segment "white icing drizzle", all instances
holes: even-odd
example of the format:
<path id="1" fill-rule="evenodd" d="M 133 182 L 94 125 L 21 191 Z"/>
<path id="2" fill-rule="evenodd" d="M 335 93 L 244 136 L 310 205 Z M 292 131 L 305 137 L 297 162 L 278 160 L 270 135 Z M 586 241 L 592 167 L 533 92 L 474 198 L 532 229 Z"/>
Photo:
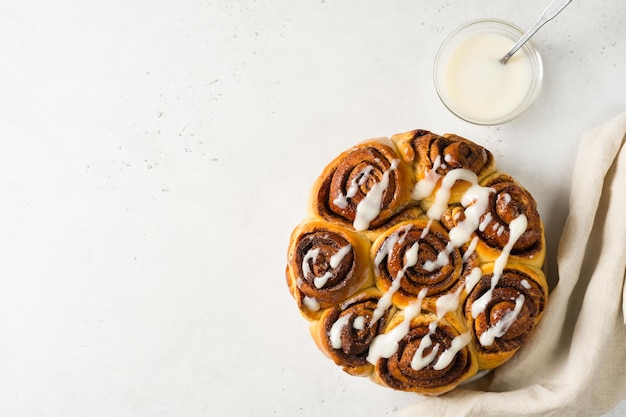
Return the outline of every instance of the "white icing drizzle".
<path id="1" fill-rule="evenodd" d="M 412 194 L 412 198 L 416 200 L 420 200 L 425 198 L 431 195 L 436 187 L 441 175 L 436 172 L 441 165 L 441 157 L 437 156 L 433 164 L 433 168 L 426 173 L 425 177 L 417 182 L 413 190 Z"/>
<path id="2" fill-rule="evenodd" d="M 427 212 L 428 217 L 432 219 L 439 220 L 448 207 L 448 203 L 450 198 L 451 190 L 457 180 L 463 180 L 477 185 L 477 178 L 475 173 L 467 169 L 455 169 L 450 171 L 444 176 L 439 189 L 436 194 L 434 203 Z"/>
<path id="3" fill-rule="evenodd" d="M 436 370 L 441 370 L 448 366 L 452 361 L 457 353 L 467 345 L 471 342 L 471 335 L 468 331 L 454 338 L 449 349 L 446 349 L 440 356 L 438 360 L 435 364 L 433 368 Z"/>
<path id="4" fill-rule="evenodd" d="M 367 361 L 375 365 L 380 358 L 389 358 L 398 350 L 398 342 L 407 334 L 410 329 L 410 324 L 413 318 L 420 314 L 422 302 L 427 293 L 427 289 L 422 289 L 419 294 L 416 300 L 408 305 L 404 310 L 404 318 L 402 322 L 387 333 L 379 334 L 373 340 L 368 351 Z"/>
<path id="5" fill-rule="evenodd" d="M 527 229 L 528 222 L 527 218 L 524 214 L 520 214 L 519 216 L 511 221 L 509 225 L 510 234 L 509 239 L 503 249 L 501 254 L 499 255 L 494 264 L 494 272 L 501 276 L 508 261 L 508 258 L 513 247 L 517 241 Z"/>
<path id="6" fill-rule="evenodd" d="M 373 326 L 383 315 L 386 310 L 391 306 L 393 294 L 400 288 L 400 281 L 401 277 L 396 277 L 392 282 L 392 284 L 388 290 L 381 296 L 373 313 L 372 319 L 370 322 L 370 326 Z"/>
<path id="7" fill-rule="evenodd" d="M 524 288 L 529 289 L 531 289 L 531 286 L 529 282 L 525 279 L 524 278 L 521 282 L 521 284 Z"/>
<path id="8" fill-rule="evenodd" d="M 435 261 L 428 260 L 424 262 L 422 268 L 427 271 L 430 272 L 449 264 L 449 255 L 453 252 L 455 248 L 450 241 L 446 246 L 443 251 L 439 252 Z"/>
<path id="9" fill-rule="evenodd" d="M 413 226 L 411 224 L 407 224 L 400 227 L 390 235 L 380 248 L 374 259 L 374 264 L 377 268 L 385 257 L 391 256 L 394 248 L 397 243 L 403 243 L 406 236 Z"/>
<path id="10" fill-rule="evenodd" d="M 412 359 L 411 364 L 412 369 L 417 371 L 422 369 L 431 364 L 435 359 L 440 347 L 440 344 L 435 345 L 431 351 L 427 356 L 423 356 L 423 353 L 428 347 L 432 346 L 432 341 L 430 336 L 434 334 L 438 325 L 438 321 L 434 321 L 429 324 L 429 332 L 420 340 L 420 344 Z M 434 370 L 442 370 L 450 364 L 458 352 L 471 342 L 471 333 L 467 332 L 453 338 L 451 345 L 448 349 L 444 350 L 433 367 Z"/>
<path id="11" fill-rule="evenodd" d="M 522 214 L 511 221 L 509 225 L 510 233 L 509 239 L 503 249 L 501 253 L 495 261 L 492 279 L 490 289 L 472 304 L 472 317 L 475 318 L 481 313 L 482 313 L 491 299 L 493 291 L 497 285 L 507 263 L 512 249 L 514 245 L 522 234 L 526 231 L 527 225 L 527 220 L 526 215 Z"/>
<path id="12" fill-rule="evenodd" d="M 349 243 L 341 248 L 339 250 L 335 255 L 331 256 L 329 263 L 332 268 L 336 268 L 340 264 L 343 259 L 350 251 L 352 247 Z"/>
<path id="13" fill-rule="evenodd" d="M 310 310 L 314 312 L 319 311 L 321 307 L 318 301 L 314 298 L 308 296 L 304 296 L 303 298 L 303 302 L 306 307 Z"/>
<path id="14" fill-rule="evenodd" d="M 479 231 L 484 232 L 489 224 L 492 220 L 493 218 L 491 213 L 486 213 L 485 217 L 482 222 L 480 222 L 478 229 Z"/>
<path id="15" fill-rule="evenodd" d="M 389 184 L 389 178 L 391 171 L 395 170 L 400 163 L 400 159 L 393 160 L 389 169 L 384 172 L 380 182 L 373 185 L 361 202 L 357 205 L 355 218 L 353 224 L 355 230 L 360 231 L 368 229 L 370 222 L 378 216 L 380 212 L 383 195 Z"/>
<path id="16" fill-rule="evenodd" d="M 302 265 L 303 276 L 307 276 L 311 272 L 308 261 L 316 259 L 320 252 L 320 248 L 315 248 L 313 249 L 309 249 L 303 258 Z M 349 253 L 352 248 L 353 247 L 349 244 L 339 249 L 337 253 L 332 256 L 329 261 L 330 267 L 334 269 L 339 265 L 345 256 Z M 323 288 L 328 280 L 333 277 L 333 273 L 331 271 L 327 271 L 324 275 L 318 277 L 314 277 L 313 281 L 316 288 Z M 301 281 L 298 286 L 301 287 Z"/>
<path id="17" fill-rule="evenodd" d="M 470 240 L 472 235 L 479 226 L 481 216 L 488 210 L 489 196 L 494 191 L 492 188 L 479 186 L 475 172 L 465 169 L 455 169 L 446 174 L 436 195 L 435 202 L 427 212 L 431 221 L 440 217 L 447 208 L 452 186 L 459 180 L 467 181 L 472 184 L 462 196 L 461 203 L 465 208 L 464 212 L 465 218 L 449 231 L 450 242 L 443 251 L 439 253 L 435 261 L 426 261 L 423 266 L 425 270 L 431 272 L 448 264 L 448 257 L 454 249 L 462 246 Z M 474 237 L 468 250 L 464 256 L 463 261 L 467 261 L 477 246 L 478 238 Z"/>
<path id="18" fill-rule="evenodd" d="M 471 240 L 470 244 L 467 249 L 463 256 L 463 261 L 464 263 L 468 261 L 471 256 L 475 251 L 477 247 L 479 239 L 478 236 L 473 236 L 475 237 Z"/>
<path id="19" fill-rule="evenodd" d="M 327 281 L 332 277 L 333 277 L 333 273 L 329 271 L 327 271 L 323 276 L 319 277 L 315 277 L 313 281 L 316 288 L 320 289 L 323 288 Z"/>
<path id="20" fill-rule="evenodd" d="M 496 338 L 501 337 L 505 334 L 517 318 L 524 304 L 525 298 L 521 293 L 515 300 L 515 308 L 507 313 L 494 325 L 488 328 L 479 338 L 481 345 L 486 346 L 491 346 Z"/>
<path id="21" fill-rule="evenodd" d="M 359 186 L 363 185 L 367 180 L 370 174 L 374 167 L 370 165 L 368 165 L 358 173 L 356 177 L 352 180 L 350 185 L 345 195 L 340 192 L 333 202 L 337 206 L 342 209 L 346 208 L 348 203 L 348 199 L 354 197 L 358 190 Z"/>
<path id="22" fill-rule="evenodd" d="M 348 322 L 352 314 L 348 314 L 340 317 L 334 322 L 330 330 L 329 335 L 329 339 L 334 350 L 335 349 L 341 349 L 342 347 L 341 334 L 342 330 Z"/>
<path id="23" fill-rule="evenodd" d="M 512 200 L 511 196 L 507 193 L 505 193 L 501 196 L 503 196 L 505 203 L 506 204 L 508 205 L 511 201 Z"/>
<path id="24" fill-rule="evenodd" d="M 416 265 L 418 260 L 419 245 L 419 241 L 413 244 L 405 253 L 405 264 L 401 271 L 403 276 L 407 269 Z"/>
<path id="25" fill-rule="evenodd" d="M 412 369 L 416 370 L 420 370 L 429 365 L 435 358 L 438 352 L 440 346 L 439 344 L 435 345 L 431 351 L 427 356 L 423 356 L 424 351 L 432 345 L 432 341 L 430 336 L 435 332 L 438 324 L 437 321 L 434 321 L 429 324 L 429 332 L 421 339 L 417 350 L 414 355 L 412 359 L 411 364 Z"/>
<path id="26" fill-rule="evenodd" d="M 365 317 L 363 316 L 357 316 L 353 322 L 353 328 L 357 330 L 364 330 L 365 328 Z"/>
<path id="27" fill-rule="evenodd" d="M 392 305 L 392 298 L 395 293 L 400 288 L 401 280 L 404 276 L 408 268 L 415 266 L 417 264 L 419 247 L 419 242 L 415 242 L 405 253 L 405 262 L 403 267 L 394 278 L 390 287 L 379 300 L 373 314 L 372 319 L 369 324 L 372 325 L 383 316 L 384 312 Z"/>
<path id="28" fill-rule="evenodd" d="M 487 211 L 488 207 L 490 194 L 496 190 L 481 186 L 474 182 L 473 185 L 466 191 L 461 200 L 461 204 L 466 207 L 464 211 L 465 219 L 452 228 L 449 233 L 451 242 L 458 248 L 470 240 L 471 236 L 481 224 L 480 221 L 481 216 Z M 486 217 L 491 217 L 491 213 L 487 213 Z"/>
<path id="29" fill-rule="evenodd" d="M 316 249 L 309 249 L 305 255 L 302 261 L 302 271 L 304 276 L 306 277 L 311 271 L 309 265 L 309 260 L 313 260 L 314 262 L 315 258 L 319 255 L 320 249 L 318 248 L 314 248 Z"/>
<path id="30" fill-rule="evenodd" d="M 476 267 L 471 270 L 470 274 L 466 277 L 465 286 L 466 292 L 469 294 L 482 277 L 483 273 L 483 271 L 478 267 Z"/>
<path id="31" fill-rule="evenodd" d="M 432 224 L 432 219 L 429 219 L 426 226 L 423 230 L 420 236 L 420 239 L 424 239 L 428 234 L 430 230 L 430 228 Z"/>
<path id="32" fill-rule="evenodd" d="M 471 308 L 472 317 L 475 318 L 485 310 L 486 306 L 491 299 L 493 290 L 497 284 L 499 277 L 494 274 L 492 277 L 490 289 L 486 292 L 477 300 L 472 304 L 472 310 Z"/>
<path id="33" fill-rule="evenodd" d="M 460 299 L 460 295 L 464 287 L 460 286 L 455 292 L 446 294 L 439 297 L 436 301 L 436 306 L 438 320 L 442 318 L 449 312 L 455 311 L 458 307 Z"/>
<path id="34" fill-rule="evenodd" d="M 481 223 L 480 218 L 487 211 L 489 200 L 489 195 L 495 191 L 491 188 L 479 186 L 476 174 L 468 169 L 455 169 L 450 171 L 444 176 L 440 187 L 435 196 L 435 201 L 427 212 L 429 219 L 438 220 L 448 207 L 452 187 L 459 180 L 465 181 L 472 184 L 462 196 L 461 203 L 465 208 L 465 218 L 449 231 L 450 239 L 454 247 L 460 247 L 470 240 L 472 234 L 478 228 L 482 227 L 484 229 L 491 220 L 491 214 L 487 213 L 485 220 Z M 440 157 L 437 157 L 434 168 L 428 172 L 424 179 L 418 181 L 413 193 L 413 198 L 429 196 L 434 189 L 440 177 L 435 171 L 440 164 Z M 430 192 L 424 195 L 426 191 Z"/>

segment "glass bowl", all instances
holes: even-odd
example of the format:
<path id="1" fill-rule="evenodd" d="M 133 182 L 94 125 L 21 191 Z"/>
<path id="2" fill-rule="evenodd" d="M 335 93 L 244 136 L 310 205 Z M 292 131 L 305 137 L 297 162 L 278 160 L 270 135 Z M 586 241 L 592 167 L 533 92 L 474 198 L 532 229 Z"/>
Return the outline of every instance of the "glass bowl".
<path id="1" fill-rule="evenodd" d="M 481 19 L 469 22 L 456 29 L 445 39 L 436 56 L 434 66 L 434 82 L 437 93 L 444 105 L 458 117 L 472 123 L 482 125 L 494 125 L 509 122 L 525 112 L 540 94 L 543 80 L 543 65 L 541 56 L 531 39 L 522 46 L 504 66 L 499 61 L 525 32 L 513 24 L 497 19 Z"/>

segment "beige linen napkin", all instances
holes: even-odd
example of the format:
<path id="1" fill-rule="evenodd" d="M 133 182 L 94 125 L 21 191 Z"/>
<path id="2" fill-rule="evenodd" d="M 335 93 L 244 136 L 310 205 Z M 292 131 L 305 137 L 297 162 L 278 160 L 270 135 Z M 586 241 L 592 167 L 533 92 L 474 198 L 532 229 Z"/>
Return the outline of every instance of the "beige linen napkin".
<path id="1" fill-rule="evenodd" d="M 570 200 L 570 210 L 560 241 L 557 260 L 560 280 L 550 297 L 543 319 L 529 343 L 516 354 L 512 360 L 483 379 L 436 398 L 428 398 L 400 412 L 400 417 L 443 416 L 457 417 L 464 416 L 543 416 L 598 416 L 610 410 L 621 400 L 626 398 L 626 296 L 624 285 L 626 266 L 626 153 L 624 146 L 626 130 L 626 111 L 609 122 L 583 135 L 575 164 Z"/>

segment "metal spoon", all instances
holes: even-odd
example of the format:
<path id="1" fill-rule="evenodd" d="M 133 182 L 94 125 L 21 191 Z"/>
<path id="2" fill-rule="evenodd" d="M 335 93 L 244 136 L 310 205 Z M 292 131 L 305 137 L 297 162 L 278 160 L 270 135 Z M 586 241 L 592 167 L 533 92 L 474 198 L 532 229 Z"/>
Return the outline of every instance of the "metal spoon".
<path id="1" fill-rule="evenodd" d="M 505 56 L 501 58 L 500 63 L 504 65 L 520 47 L 524 44 L 546 23 L 551 20 L 559 14 L 572 0 L 554 0 L 547 6 L 542 15 L 526 33 L 519 39 Z"/>

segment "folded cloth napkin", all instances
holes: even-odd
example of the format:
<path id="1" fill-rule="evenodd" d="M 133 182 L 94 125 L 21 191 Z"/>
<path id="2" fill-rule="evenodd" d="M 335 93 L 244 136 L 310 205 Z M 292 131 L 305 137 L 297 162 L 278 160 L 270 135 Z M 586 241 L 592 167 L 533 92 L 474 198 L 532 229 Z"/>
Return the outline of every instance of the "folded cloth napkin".
<path id="1" fill-rule="evenodd" d="M 626 131 L 626 111 L 611 121 L 583 135 L 574 168 L 570 200 L 570 210 L 559 245 L 557 259 L 560 280 L 550 297 L 546 311 L 530 342 L 507 363 L 486 377 L 437 398 L 428 398 L 400 412 L 400 417 L 443 416 L 457 417 L 464 416 L 569 416 L 598 416 L 610 410 L 621 400 L 626 398 L 626 294 L 624 284 L 626 268 L 626 153 L 624 146 Z"/>

